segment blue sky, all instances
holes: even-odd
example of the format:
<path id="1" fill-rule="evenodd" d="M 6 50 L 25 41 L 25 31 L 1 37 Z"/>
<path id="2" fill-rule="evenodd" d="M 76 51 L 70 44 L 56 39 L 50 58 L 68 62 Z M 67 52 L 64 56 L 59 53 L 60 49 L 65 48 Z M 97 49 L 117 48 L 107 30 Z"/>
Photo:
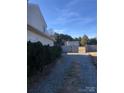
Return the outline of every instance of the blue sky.
<path id="1" fill-rule="evenodd" d="M 28 0 L 33 3 L 37 3 L 39 5 L 46 22 L 48 26 L 48 29 L 51 28 L 55 31 L 59 33 L 62 33 L 71 35 L 73 37 L 77 37 L 81 36 L 81 37 L 85 34 L 89 36 L 90 37 L 94 37 L 96 36 L 97 24 L 97 1 L 95 0 Z"/>

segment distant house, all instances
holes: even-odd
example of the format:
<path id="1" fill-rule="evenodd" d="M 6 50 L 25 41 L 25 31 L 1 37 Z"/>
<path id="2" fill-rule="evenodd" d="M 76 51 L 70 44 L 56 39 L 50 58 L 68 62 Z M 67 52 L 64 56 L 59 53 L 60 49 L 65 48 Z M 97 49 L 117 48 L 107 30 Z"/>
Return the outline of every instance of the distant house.
<path id="1" fill-rule="evenodd" d="M 97 52 L 97 45 L 85 45 L 87 46 L 79 47 L 79 53 L 94 52 Z"/>
<path id="2" fill-rule="evenodd" d="M 79 41 L 66 41 L 65 44 L 65 46 L 79 46 Z"/>
<path id="3" fill-rule="evenodd" d="M 89 52 L 96 52 L 97 50 L 97 45 L 87 45 L 86 47 L 86 51 Z"/>
<path id="4" fill-rule="evenodd" d="M 44 19 L 44 17 L 43 17 L 39 7 L 37 4 L 32 4 L 28 3 L 27 12 L 27 41 L 36 42 L 40 41 L 43 45 L 47 45 L 54 46 L 54 40 L 48 33 L 46 29 L 47 29 L 47 25 Z"/>
<path id="5" fill-rule="evenodd" d="M 64 45 L 63 47 L 62 45 L 63 52 L 65 52 L 68 53 L 66 52 L 78 53 L 79 41 L 66 41 Z"/>

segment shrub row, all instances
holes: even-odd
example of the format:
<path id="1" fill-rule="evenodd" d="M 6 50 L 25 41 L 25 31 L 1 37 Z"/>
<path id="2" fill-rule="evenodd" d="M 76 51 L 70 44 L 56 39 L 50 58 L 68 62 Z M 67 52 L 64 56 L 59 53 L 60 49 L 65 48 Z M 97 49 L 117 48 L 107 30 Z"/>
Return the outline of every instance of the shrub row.
<path id="1" fill-rule="evenodd" d="M 29 41 L 28 43 L 27 41 L 27 76 L 30 77 L 36 73 L 43 70 L 44 67 L 49 64 L 53 62 L 55 62 L 56 59 L 61 56 L 61 51 L 62 51 L 60 47 L 56 46 L 51 47 L 49 46 L 44 46 L 39 42 L 33 43 Z"/>

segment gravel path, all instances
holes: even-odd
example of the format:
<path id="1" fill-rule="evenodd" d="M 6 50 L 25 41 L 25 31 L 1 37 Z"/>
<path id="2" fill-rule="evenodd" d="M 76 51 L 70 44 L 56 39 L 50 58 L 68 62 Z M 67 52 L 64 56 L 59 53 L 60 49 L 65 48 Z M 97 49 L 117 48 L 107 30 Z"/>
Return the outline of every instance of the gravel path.
<path id="1" fill-rule="evenodd" d="M 89 56 L 87 55 L 75 55 L 71 54 L 73 55 L 63 55 L 63 56 L 60 60 L 52 70 L 48 77 L 44 81 L 40 81 L 37 85 L 33 86 L 32 88 L 28 90 L 28 93 L 96 93 L 96 70 L 95 66 L 91 63 L 91 60 Z"/>

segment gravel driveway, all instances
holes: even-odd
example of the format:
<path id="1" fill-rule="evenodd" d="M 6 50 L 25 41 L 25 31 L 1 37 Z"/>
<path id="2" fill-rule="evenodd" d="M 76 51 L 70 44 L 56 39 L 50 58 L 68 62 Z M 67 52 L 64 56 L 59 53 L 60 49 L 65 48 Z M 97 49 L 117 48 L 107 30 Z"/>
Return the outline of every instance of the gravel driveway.
<path id="1" fill-rule="evenodd" d="M 96 69 L 92 62 L 91 58 L 87 55 L 75 55 L 71 54 L 69 55 L 63 55 L 59 62 L 56 65 L 52 70 L 50 74 L 49 74 L 47 78 L 41 81 L 36 85 L 34 86 L 30 89 L 28 89 L 28 93 L 96 93 L 96 82 L 97 78 L 96 74 Z"/>

